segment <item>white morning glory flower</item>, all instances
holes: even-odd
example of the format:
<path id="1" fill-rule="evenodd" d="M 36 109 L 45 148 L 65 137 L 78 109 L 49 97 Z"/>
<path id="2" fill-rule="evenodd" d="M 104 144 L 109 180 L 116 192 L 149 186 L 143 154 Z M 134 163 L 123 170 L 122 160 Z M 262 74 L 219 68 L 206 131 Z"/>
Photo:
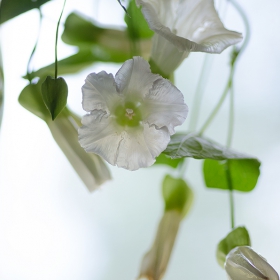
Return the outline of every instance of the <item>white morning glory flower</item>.
<path id="1" fill-rule="evenodd" d="M 230 251 L 226 258 L 225 269 L 227 273 L 230 280 L 246 280 L 248 279 L 263 280 L 267 279 L 272 280 L 279 280 L 279 277 L 277 273 L 269 263 L 261 256 L 255 252 L 248 246 L 242 246 L 234 248 Z"/>
<path id="2" fill-rule="evenodd" d="M 142 57 L 136 57 L 126 61 L 117 73 L 114 79 L 113 74 L 108 74 L 104 71 L 88 75 L 82 89 L 83 95 L 82 108 L 89 113 L 82 118 L 82 122 L 83 126 L 79 129 L 79 141 L 82 147 L 88 152 L 98 154 L 111 164 L 120 167 L 131 170 L 136 170 L 142 167 L 147 167 L 151 165 L 155 162 L 155 158 L 166 148 L 170 140 L 170 135 L 175 134 L 174 127 L 183 123 L 188 113 L 188 109 L 184 102 L 182 93 L 167 80 L 156 74 L 152 74 L 148 63 Z"/>
<path id="3" fill-rule="evenodd" d="M 153 45 L 152 49 L 151 60 L 164 74 L 168 75 L 172 73 L 188 55 L 191 52 L 221 53 L 226 48 L 241 41 L 243 36 L 239 33 L 232 31 L 226 29 L 220 19 L 215 9 L 213 0 L 136 0 L 136 4 L 142 7 L 142 12 L 151 29 L 156 32 L 153 38 Z"/>

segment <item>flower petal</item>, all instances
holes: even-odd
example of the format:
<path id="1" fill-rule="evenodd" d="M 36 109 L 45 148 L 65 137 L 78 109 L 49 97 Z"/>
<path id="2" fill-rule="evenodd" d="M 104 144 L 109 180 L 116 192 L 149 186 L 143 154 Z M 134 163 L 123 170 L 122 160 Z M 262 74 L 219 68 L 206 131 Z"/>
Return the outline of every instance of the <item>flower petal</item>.
<path id="1" fill-rule="evenodd" d="M 152 40 L 151 60 L 156 66 L 156 67 L 160 69 L 161 74 L 165 74 L 163 75 L 168 76 L 174 72 L 185 58 L 189 55 L 189 50 L 183 51 L 179 51 L 177 46 L 171 43 L 166 39 L 162 36 L 156 33 L 155 33 Z"/>
<path id="2" fill-rule="evenodd" d="M 118 125 L 113 118 L 110 117 L 104 112 L 96 110 L 83 117 L 82 122 L 83 126 L 79 129 L 79 141 L 82 147 L 88 152 L 95 153 L 101 156 L 111 164 L 130 170 L 136 170 L 142 167 L 146 167 L 150 166 L 155 162 L 155 158 L 165 149 L 170 140 L 170 136 L 167 130 L 163 128 L 159 130 L 152 126 L 151 127 L 147 124 L 135 128 L 129 127 L 124 128 Z"/>
<path id="3" fill-rule="evenodd" d="M 193 51 L 199 51 L 213 53 L 219 53 L 229 46 L 237 43 L 242 40 L 242 35 L 239 33 L 225 29 L 215 9 L 213 0 L 188 0 L 180 1 L 180 4 L 172 6 L 177 14 L 176 21 L 174 19 L 174 24 L 170 24 L 170 18 L 159 10 L 163 8 L 161 4 L 162 0 L 155 0 L 151 2 L 146 0 L 136 0 L 138 5 L 142 6 L 142 12 L 151 29 L 174 45 L 180 52 L 184 51 L 188 52 Z M 170 11 L 172 15 L 175 11 Z"/>
<path id="4" fill-rule="evenodd" d="M 154 81 L 161 76 L 151 73 L 150 66 L 147 61 L 146 61 L 141 57 L 133 57 L 133 59 L 128 60 L 125 62 L 117 73 L 115 79 L 117 86 L 118 92 L 122 92 L 125 95 L 133 97 L 137 96 L 142 99 L 147 93 L 152 86 Z"/>
<path id="5" fill-rule="evenodd" d="M 182 93 L 173 85 L 169 81 L 165 79 L 159 79 L 153 83 L 153 87 L 145 98 L 143 106 L 144 114 L 144 122 L 146 122 L 150 125 L 154 125 L 158 128 L 166 127 L 171 135 L 175 133 L 174 127 L 182 124 L 185 120 L 187 116 L 188 112 L 188 108 L 184 101 Z"/>
<path id="6" fill-rule="evenodd" d="M 82 86 L 83 98 L 82 104 L 85 111 L 100 110 L 107 111 L 105 112 L 109 113 L 115 103 L 120 97 L 116 90 L 116 84 L 114 78 L 112 74 L 108 74 L 104 71 L 97 74 L 93 73 L 89 74 L 86 79 L 84 85 Z"/>
<path id="7" fill-rule="evenodd" d="M 147 0 L 136 0 L 137 5 L 142 6 L 142 12 L 150 28 L 158 34 L 163 37 L 176 47 L 179 51 L 183 52 L 184 51 L 188 51 L 188 52 L 194 49 L 196 44 L 185 38 L 180 37 L 173 33 L 170 28 L 165 25 L 167 23 L 165 23 L 168 18 L 168 16 L 166 16 L 163 21 L 159 18 L 158 14 L 160 14 L 159 9 L 161 0 L 155 0 L 152 6 Z"/>
<path id="8" fill-rule="evenodd" d="M 77 123 L 69 113 L 65 113 L 69 111 L 64 111 L 53 121 L 47 121 L 47 124 L 52 134 L 54 139 L 67 158 L 90 192 L 98 188 L 104 182 L 111 179 L 110 173 L 106 165 L 102 159 L 98 155 L 92 154 L 87 154 L 82 148 L 77 141 L 78 132 L 76 127 L 73 126 L 78 126 Z"/>
<path id="9" fill-rule="evenodd" d="M 279 277 L 277 273 L 269 263 L 265 259 L 255 252 L 248 246 L 241 246 L 233 249 L 230 252 L 227 256 L 225 265 L 225 269 L 227 273 L 231 280 L 248 279 L 265 280 L 263 279 L 279 280 Z"/>
<path id="10" fill-rule="evenodd" d="M 157 129 L 153 126 L 149 126 L 148 124 L 144 124 L 143 127 L 133 128 L 127 128 L 123 138 L 123 140 L 119 147 L 119 151 L 118 156 L 116 163 L 117 166 L 131 170 L 136 170 L 140 168 L 151 166 L 155 162 L 155 158 L 166 148 L 170 140 L 170 136 L 168 132 L 165 128 L 161 129 Z"/>
<path id="11" fill-rule="evenodd" d="M 79 141 L 81 146 L 88 152 L 97 154 L 101 156 L 108 162 L 114 166 L 118 155 L 118 149 L 123 137 L 122 135 L 123 133 L 121 128 L 115 122 L 114 118 L 111 117 L 103 111 L 96 110 L 91 112 L 91 114 L 86 115 L 82 118 L 82 122 L 83 126 L 78 130 L 79 136 Z"/>
<path id="12" fill-rule="evenodd" d="M 242 40 L 242 35 L 237 32 L 231 31 L 225 28 L 219 17 L 217 12 L 215 9 L 213 0 L 186 0 L 181 2 L 178 12 L 177 20 L 174 28 L 176 29 L 177 35 L 188 39 L 198 44 L 193 51 L 200 51 L 212 53 L 220 53 L 226 48 L 231 45 L 238 43 Z"/>

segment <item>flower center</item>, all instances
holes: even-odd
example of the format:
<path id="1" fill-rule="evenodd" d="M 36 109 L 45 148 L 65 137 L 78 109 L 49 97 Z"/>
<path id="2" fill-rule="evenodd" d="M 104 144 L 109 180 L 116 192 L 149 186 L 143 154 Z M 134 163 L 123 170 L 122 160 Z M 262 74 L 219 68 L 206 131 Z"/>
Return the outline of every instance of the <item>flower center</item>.
<path id="1" fill-rule="evenodd" d="M 127 126 L 134 127 L 138 126 L 141 120 L 141 113 L 138 107 L 132 102 L 127 102 L 123 105 L 118 105 L 115 110 L 115 114 L 117 123 L 122 126 Z"/>
<path id="2" fill-rule="evenodd" d="M 136 115 L 135 114 L 133 110 L 134 109 L 130 109 L 128 108 L 127 107 L 125 116 L 129 118 L 131 120 L 134 118 L 132 117 Z"/>

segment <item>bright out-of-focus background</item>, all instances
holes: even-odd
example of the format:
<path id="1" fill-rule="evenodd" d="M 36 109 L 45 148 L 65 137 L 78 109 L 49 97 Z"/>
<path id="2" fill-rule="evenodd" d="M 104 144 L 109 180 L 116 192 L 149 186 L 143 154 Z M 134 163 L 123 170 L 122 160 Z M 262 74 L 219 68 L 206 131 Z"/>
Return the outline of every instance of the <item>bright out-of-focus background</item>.
<path id="1" fill-rule="evenodd" d="M 97 191 L 90 194 L 54 141 L 45 123 L 20 106 L 17 99 L 20 92 L 27 83 L 22 77 L 26 72 L 26 65 L 37 37 L 39 20 L 38 12 L 33 10 L 5 23 L 1 29 L 1 41 L 5 75 L 5 109 L 0 138 L 0 280 L 131 280 L 137 277 L 143 255 L 151 246 L 159 220 L 163 212 L 163 203 L 161 197 L 161 183 L 165 173 L 176 174 L 167 167 L 158 166 L 133 172 L 114 167 L 110 167 L 114 179 L 104 185 Z M 248 17 L 251 29 L 251 38 L 248 46 L 238 62 L 234 81 L 235 95 L 235 125 L 233 145 L 235 149 L 258 157 L 262 163 L 260 180 L 252 193 L 235 193 L 236 211 L 236 225 L 245 225 L 250 233 L 254 250 L 263 255 L 276 270 L 280 273 L 280 181 L 279 177 L 280 165 L 280 34 L 280 2 L 276 0 L 265 1 L 257 0 L 239 1 Z M 185 177 L 194 190 L 195 198 L 193 207 L 181 226 L 165 278 L 179 280 L 226 279 L 226 274 L 218 265 L 215 258 L 216 244 L 230 231 L 229 208 L 229 198 L 227 192 L 205 188 L 202 177 L 201 161 L 191 160 Z M 212 55 L 198 127 L 200 128 L 219 98 L 226 83 L 228 72 L 229 50 L 220 55 Z M 38 46 L 32 65 L 36 69 L 54 61 L 54 42 L 56 25 L 63 1 L 55 0 L 43 6 L 44 19 Z M 77 10 L 105 24 L 124 26 L 122 10 L 116 0 L 91 1 L 87 0 L 68 0 L 62 22 L 71 11 Z M 175 74 L 176 85 L 183 92 L 191 114 L 194 95 L 205 54 L 195 52 L 186 59 Z M 115 73 L 121 65 L 105 64 L 96 64 L 76 75 L 65 77 L 69 88 L 69 106 L 80 115 L 84 114 L 81 107 L 81 87 L 87 74 L 104 70 Z M 225 143 L 227 131 L 229 106 L 227 101 L 205 135 L 221 143 Z M 227 28 L 244 32 L 242 21 L 232 6 L 224 0 L 216 2 Z M 59 42 L 58 49 L 59 59 L 70 55 L 76 49 Z M 187 130 L 188 122 L 178 130 Z"/>

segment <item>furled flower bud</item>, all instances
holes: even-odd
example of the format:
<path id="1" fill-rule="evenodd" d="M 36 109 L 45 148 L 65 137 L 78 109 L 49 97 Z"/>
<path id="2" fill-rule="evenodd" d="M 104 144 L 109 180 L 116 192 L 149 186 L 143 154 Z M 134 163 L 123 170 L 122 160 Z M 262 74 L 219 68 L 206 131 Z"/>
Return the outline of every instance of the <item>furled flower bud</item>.
<path id="1" fill-rule="evenodd" d="M 227 256 L 225 264 L 225 269 L 227 273 L 230 280 L 273 280 L 279 280 L 279 276 L 272 266 L 261 256 L 255 252 L 248 246 L 240 246 L 231 250 Z"/>

